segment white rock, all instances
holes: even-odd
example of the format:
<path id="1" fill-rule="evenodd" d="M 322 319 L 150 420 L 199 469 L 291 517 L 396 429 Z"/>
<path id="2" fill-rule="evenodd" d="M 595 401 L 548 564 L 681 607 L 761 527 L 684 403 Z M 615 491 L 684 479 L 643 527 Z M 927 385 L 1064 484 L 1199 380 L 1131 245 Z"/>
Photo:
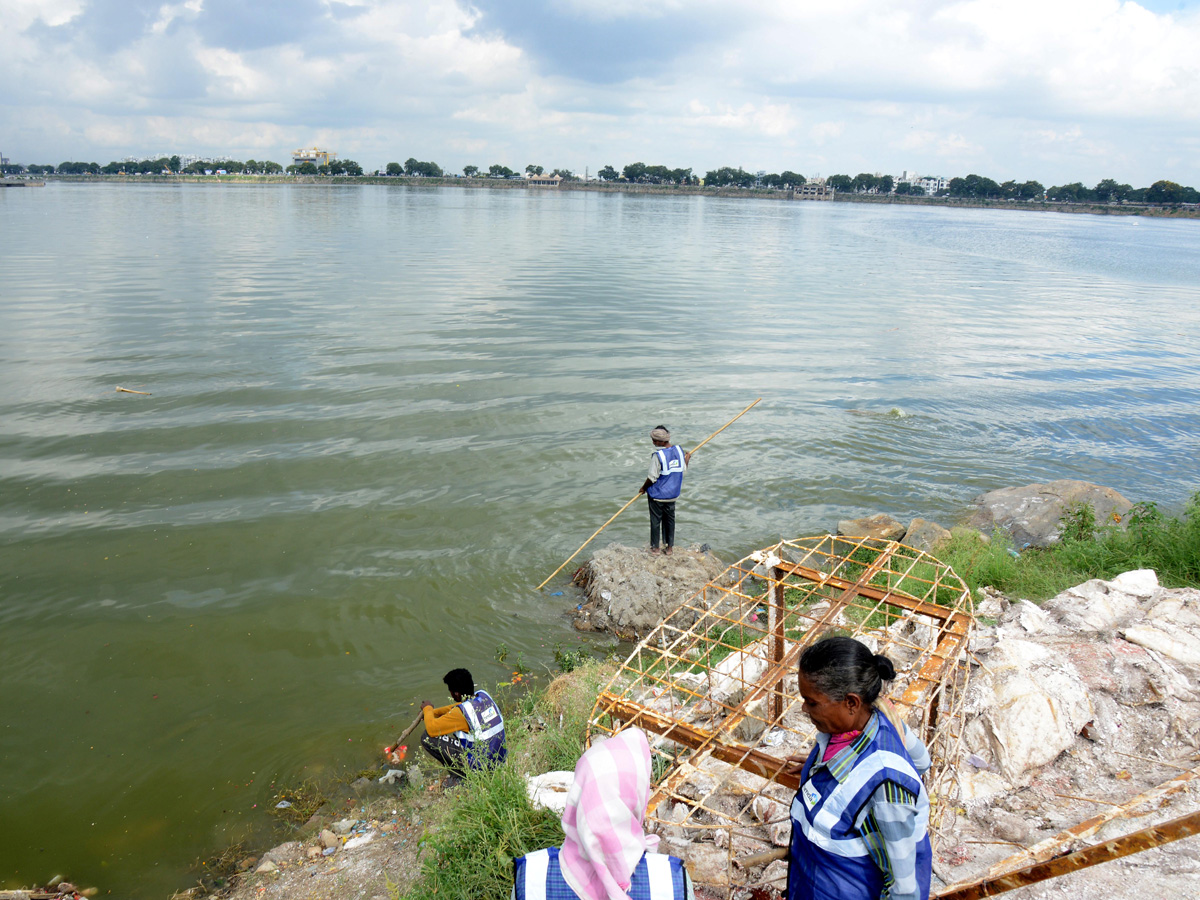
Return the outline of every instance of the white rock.
<path id="1" fill-rule="evenodd" d="M 728 852 L 708 843 L 690 843 L 686 849 L 684 858 L 690 877 L 694 882 L 707 885 L 726 886 L 730 881 Z"/>
<path id="2" fill-rule="evenodd" d="M 1072 745 L 1080 729 L 1092 718 L 1093 708 L 1082 680 L 1070 661 L 1031 641 L 1007 640 L 997 645 L 988 658 L 988 674 L 976 682 L 973 690 L 980 693 L 975 703 L 983 709 L 982 720 L 991 752 L 1005 778 L 1015 784 L 1031 769 L 1047 764 Z"/>
<path id="3" fill-rule="evenodd" d="M 574 772 L 566 771 L 554 771 L 535 776 L 526 776 L 526 790 L 532 804 L 536 807 L 550 810 L 561 816 L 565 811 L 567 793 L 573 784 Z"/>
<path id="4" fill-rule="evenodd" d="M 1056 624 L 1046 612 L 1036 605 L 1026 600 L 1022 600 L 1012 606 L 1005 617 L 1005 623 L 1015 623 L 1028 634 L 1056 634 L 1060 630 Z"/>
<path id="5" fill-rule="evenodd" d="M 349 834 L 355 825 L 355 820 L 347 818 L 334 822 L 331 828 L 334 834 L 341 835 Z"/>
<path id="6" fill-rule="evenodd" d="M 1147 620 L 1166 621 L 1200 633 L 1200 591 L 1190 590 L 1181 590 L 1153 605 L 1146 614 Z"/>
<path id="7" fill-rule="evenodd" d="M 277 865 L 270 861 L 265 861 L 254 870 L 258 874 L 270 874 L 277 873 L 280 871 Z"/>
<path id="8" fill-rule="evenodd" d="M 1141 569 L 1123 573 L 1114 578 L 1111 583 L 1116 589 L 1143 599 L 1151 597 L 1159 588 L 1159 583 L 1155 571 L 1151 569 Z"/>
<path id="9" fill-rule="evenodd" d="M 752 811 L 756 818 L 765 826 L 773 844 L 777 846 L 788 846 L 790 842 L 791 832 L 790 810 L 788 805 L 774 800 L 765 796 L 759 796 L 752 802 Z"/>
<path id="10" fill-rule="evenodd" d="M 1159 653 L 1175 661 L 1192 666 L 1200 666 L 1200 637 L 1179 626 L 1161 621 L 1154 623 L 1129 626 L 1122 631 L 1123 637 L 1130 642 Z"/>
<path id="11" fill-rule="evenodd" d="M 961 798 L 963 802 L 985 799 L 998 794 L 1010 791 L 1013 787 L 998 774 L 985 770 L 977 770 L 968 765 L 961 767 L 958 771 L 958 778 Z"/>
<path id="12" fill-rule="evenodd" d="M 746 706 L 746 718 L 739 722 L 736 731 L 738 738 L 748 744 L 755 743 L 766 727 L 767 699 L 764 695 Z"/>
<path id="13" fill-rule="evenodd" d="M 1043 611 L 1051 614 L 1062 624 L 1075 631 L 1101 631 L 1111 628 L 1138 610 L 1138 595 L 1119 589 L 1112 583 L 1094 579 L 1076 587 L 1071 588 L 1061 593 L 1044 605 Z"/>
<path id="14" fill-rule="evenodd" d="M 782 888 L 786 881 L 788 874 L 788 863 L 783 860 L 775 860 L 765 869 L 760 879 L 760 883 L 769 884 L 778 888 Z"/>
<path id="15" fill-rule="evenodd" d="M 767 649 L 765 640 L 760 640 L 732 653 L 712 668 L 709 673 L 710 697 L 715 701 L 733 707 L 742 700 L 747 692 L 754 687 L 767 668 Z"/>

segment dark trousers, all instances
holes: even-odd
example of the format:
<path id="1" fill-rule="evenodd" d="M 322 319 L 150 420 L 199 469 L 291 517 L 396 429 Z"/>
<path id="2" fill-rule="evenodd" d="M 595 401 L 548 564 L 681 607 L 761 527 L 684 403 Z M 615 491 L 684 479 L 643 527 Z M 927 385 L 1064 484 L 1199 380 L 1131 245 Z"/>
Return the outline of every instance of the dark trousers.
<path id="1" fill-rule="evenodd" d="M 675 502 L 660 502 L 648 496 L 648 503 L 650 518 L 650 546 L 657 549 L 660 545 L 660 529 L 663 543 L 668 549 L 674 546 L 675 519 Z"/>
<path id="2" fill-rule="evenodd" d="M 450 735 L 434 738 L 425 733 L 421 739 L 422 747 L 441 765 L 457 776 L 463 776 L 468 765 L 465 749 Z"/>

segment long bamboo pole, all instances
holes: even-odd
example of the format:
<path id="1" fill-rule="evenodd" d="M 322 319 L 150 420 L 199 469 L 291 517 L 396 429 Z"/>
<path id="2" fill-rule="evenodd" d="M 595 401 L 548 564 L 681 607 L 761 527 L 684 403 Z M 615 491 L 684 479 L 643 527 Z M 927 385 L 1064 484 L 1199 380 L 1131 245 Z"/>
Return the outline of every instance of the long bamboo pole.
<path id="1" fill-rule="evenodd" d="M 1089 846 L 1074 852 L 1029 866 L 1023 869 L 964 885 L 955 885 L 934 896 L 938 900 L 979 900 L 1112 860 L 1118 859 L 1200 833 L 1200 811 L 1099 844 Z"/>
<path id="2" fill-rule="evenodd" d="M 585 547 L 622 513 L 642 495 L 639 491 L 597 530 L 569 557 L 541 583 L 537 586 L 536 590 L 540 590 L 581 552 Z M 701 448 L 740 418 L 761 401 L 761 397 L 754 401 L 719 429 L 694 448 L 689 455 L 693 455 Z"/>

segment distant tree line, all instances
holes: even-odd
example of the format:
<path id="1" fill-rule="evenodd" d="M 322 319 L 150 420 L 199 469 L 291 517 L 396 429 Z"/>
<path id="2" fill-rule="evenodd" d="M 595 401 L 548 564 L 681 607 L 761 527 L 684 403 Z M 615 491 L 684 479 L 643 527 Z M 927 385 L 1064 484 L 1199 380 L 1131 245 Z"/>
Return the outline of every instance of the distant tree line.
<path id="1" fill-rule="evenodd" d="M 620 173 L 613 166 L 607 165 L 598 170 L 597 177 L 604 182 L 615 182 L 666 185 L 695 185 L 700 183 L 699 177 L 694 175 L 691 168 L 671 168 L 661 165 L 647 165 L 641 162 L 637 162 L 625 166 Z"/>
<path id="2" fill-rule="evenodd" d="M 1139 189 L 1106 178 L 1090 189 L 1079 182 L 1046 188 L 1035 180 L 998 182 L 976 173 L 950 179 L 945 189 L 937 192 L 937 196 L 963 199 L 1107 203 L 1200 204 L 1200 191 L 1165 179 Z M 109 163 L 103 167 L 94 162 L 61 162 L 58 166 L 6 164 L 0 170 L 4 175 L 168 174 L 204 174 L 221 169 L 230 174 L 287 174 L 319 176 L 364 175 L 362 167 L 354 160 L 334 160 L 319 166 L 309 162 L 285 167 L 270 161 L 220 159 L 194 162 L 184 167 L 179 156 Z M 708 171 L 702 180 L 689 168 L 674 168 L 637 162 L 625 166 L 620 172 L 610 164 L 601 168 L 596 175 L 603 182 L 666 185 L 699 185 L 794 189 L 807 183 L 804 176 L 788 170 L 778 174 L 752 173 L 728 166 Z M 861 173 L 854 177 L 840 173 L 826 178 L 827 187 L 839 192 L 865 194 L 926 195 L 920 183 L 896 182 L 892 176 Z M 390 161 L 379 175 L 438 178 L 447 175 L 438 163 L 410 158 L 402 164 Z M 492 164 L 484 174 L 478 166 L 468 165 L 463 168 L 464 177 L 521 178 L 521 174 L 502 164 Z M 551 174 L 566 180 L 578 180 L 578 176 L 566 169 L 554 169 Z M 526 176 L 541 175 L 546 171 L 542 165 L 530 164 L 525 167 Z"/>
<path id="3" fill-rule="evenodd" d="M 1169 181 L 1158 181 L 1147 188 L 1135 189 L 1127 184 L 1118 184 L 1114 179 L 1104 179 L 1093 188 L 1088 188 L 1079 182 L 1046 188 L 1040 182 L 1032 180 L 1018 183 L 1012 179 L 1001 184 L 984 176 L 971 174 L 950 179 L 945 189 L 937 192 L 937 196 L 963 199 L 1028 201 L 1045 199 L 1058 202 L 1118 203 L 1127 202 L 1165 204 L 1200 203 L 1200 191 Z M 908 195 L 926 195 L 922 185 L 911 183 L 894 184 L 891 176 L 878 176 L 862 173 L 852 178 L 847 175 L 833 175 L 826 179 L 828 187 L 842 192 Z"/>
<path id="4" fill-rule="evenodd" d="M 362 167 L 356 162 L 352 160 L 330 160 L 327 164 L 317 165 L 311 162 L 306 162 L 298 165 L 294 164 L 290 165 L 284 170 L 287 174 L 294 175 L 323 176 L 360 176 L 364 174 Z"/>
<path id="5" fill-rule="evenodd" d="M 170 157 L 132 161 L 113 161 L 103 166 L 93 162 L 61 162 L 58 166 L 33 164 L 26 166 L 9 166 L 5 168 L 15 170 L 5 174 L 19 174 L 23 172 L 33 175 L 46 175 L 155 174 L 204 174 L 208 171 L 222 170 L 234 174 L 280 174 L 285 170 L 276 162 L 249 160 L 244 162 L 227 159 L 211 161 L 196 161 L 184 167 L 178 154 Z"/>

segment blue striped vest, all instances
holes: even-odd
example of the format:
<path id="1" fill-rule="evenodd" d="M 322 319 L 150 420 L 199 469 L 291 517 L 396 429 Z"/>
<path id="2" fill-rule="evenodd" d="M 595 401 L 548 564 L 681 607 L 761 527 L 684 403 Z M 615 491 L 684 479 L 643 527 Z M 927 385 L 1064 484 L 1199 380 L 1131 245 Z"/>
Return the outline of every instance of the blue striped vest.
<path id="1" fill-rule="evenodd" d="M 647 495 L 656 500 L 674 500 L 680 496 L 685 466 L 684 452 L 677 444 L 666 448 L 661 448 L 655 451 L 660 463 L 660 474 L 657 480 L 651 484 L 647 490 Z"/>
<path id="2" fill-rule="evenodd" d="M 859 826 L 870 811 L 868 805 L 874 791 L 885 782 L 892 782 L 915 796 L 921 811 L 920 830 L 928 827 L 929 799 L 918 773 L 904 747 L 904 741 L 884 715 L 873 713 L 874 735 L 870 734 L 872 723 L 863 731 L 868 743 L 858 751 L 858 758 L 840 783 L 827 766 L 812 772 L 822 748 L 819 744 L 810 754 L 800 775 L 801 788 L 791 805 L 792 835 L 787 900 L 879 900 L 884 890 L 884 875 L 871 856 L 869 846 Z M 929 897 L 932 854 L 928 833 L 922 833 L 916 848 L 916 867 L 920 896 Z M 851 752 L 859 746 L 857 742 L 842 753 Z"/>
<path id="3" fill-rule="evenodd" d="M 514 895 L 517 900 L 579 900 L 578 896 L 564 880 L 559 863 L 559 848 L 550 848 L 532 853 L 514 860 Z M 687 893 L 683 862 L 676 857 L 653 853 L 645 853 L 633 871 L 628 896 L 633 900 L 685 900 Z"/>
<path id="4" fill-rule="evenodd" d="M 495 702 L 486 691 L 478 690 L 473 697 L 458 705 L 470 727 L 470 732 L 460 731 L 454 733 L 459 743 L 467 752 L 468 764 L 472 769 L 503 762 L 507 754 L 503 718 Z"/>

